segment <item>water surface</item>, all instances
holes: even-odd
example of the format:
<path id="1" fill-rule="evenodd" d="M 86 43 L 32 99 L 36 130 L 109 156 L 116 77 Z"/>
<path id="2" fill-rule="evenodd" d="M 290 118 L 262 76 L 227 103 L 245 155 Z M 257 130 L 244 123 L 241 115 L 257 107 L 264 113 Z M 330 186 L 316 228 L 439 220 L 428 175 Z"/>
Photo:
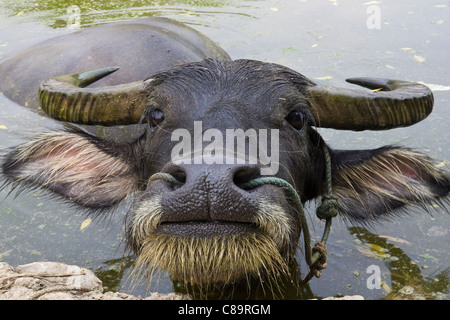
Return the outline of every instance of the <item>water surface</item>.
<path id="1" fill-rule="evenodd" d="M 402 1 L 310 0 L 288 1 L 274 0 L 234 1 L 26 1 L 7 1 L 0 3 L 0 60 L 45 39 L 103 23 L 133 19 L 148 16 L 164 16 L 186 23 L 218 42 L 234 59 L 245 58 L 284 64 L 323 84 L 351 87 L 343 81 L 348 77 L 369 76 L 425 82 L 434 90 L 435 109 L 427 119 L 411 127 L 379 132 L 348 132 L 318 129 L 333 148 L 359 149 L 374 148 L 387 144 L 405 145 L 430 154 L 445 165 L 450 159 L 448 126 L 450 91 L 449 29 L 450 15 L 450 1 Z M 304 298 L 359 294 L 368 299 L 449 299 L 449 239 L 450 221 L 447 207 L 432 209 L 430 213 L 420 208 L 411 208 L 406 215 L 365 228 L 358 228 L 336 219 L 328 243 L 328 266 L 320 279 L 313 279 L 306 288 L 286 292 L 288 298 Z M 71 205 L 36 192 L 7 197 L 6 189 L 0 193 L 0 260 L 16 265 L 39 261 L 56 261 L 88 267 L 97 273 L 108 289 L 145 296 L 147 291 L 172 292 L 175 286 L 162 271 L 149 287 L 131 275 L 133 257 L 123 257 L 122 219 L 125 212 L 120 210 L 97 219 L 81 230 L 81 226 L 87 217 Z M 22 143 L 35 132 L 62 127 L 57 122 L 37 115 L 0 95 L 0 148 Z M 309 219 L 314 239 L 319 239 L 324 225 L 313 215 L 313 203 Z M 371 289 L 369 284 L 371 265 L 381 270 L 381 287 Z M 74 8 L 79 8 L 80 21 L 71 20 Z M 300 267 L 303 274 L 306 267 L 299 252 Z M 379 20 L 372 16 L 373 12 L 380 12 Z"/>

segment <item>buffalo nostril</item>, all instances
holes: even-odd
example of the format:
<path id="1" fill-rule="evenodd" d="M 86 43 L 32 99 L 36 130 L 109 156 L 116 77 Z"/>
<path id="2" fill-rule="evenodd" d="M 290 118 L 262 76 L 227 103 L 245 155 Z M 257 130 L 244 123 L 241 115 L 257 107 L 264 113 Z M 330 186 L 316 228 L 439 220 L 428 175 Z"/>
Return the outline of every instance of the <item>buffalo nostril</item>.
<path id="1" fill-rule="evenodd" d="M 253 179 L 254 179 L 260 176 L 260 172 L 259 168 L 253 167 L 241 167 L 234 172 L 233 180 L 234 184 L 238 185 L 238 186 L 246 183 Z"/>
<path id="2" fill-rule="evenodd" d="M 181 187 L 183 186 L 180 184 L 172 183 L 172 185 L 171 185 L 173 190 L 176 190 L 180 188 Z"/>

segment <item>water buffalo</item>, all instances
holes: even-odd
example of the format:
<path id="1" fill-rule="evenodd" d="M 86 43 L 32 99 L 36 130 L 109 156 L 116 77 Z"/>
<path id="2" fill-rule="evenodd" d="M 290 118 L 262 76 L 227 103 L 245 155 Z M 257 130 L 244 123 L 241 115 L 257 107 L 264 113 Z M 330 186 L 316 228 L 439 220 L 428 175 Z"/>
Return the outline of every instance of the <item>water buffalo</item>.
<path id="1" fill-rule="evenodd" d="M 132 204 L 125 220 L 127 244 L 137 257 L 137 264 L 150 268 L 161 267 L 177 279 L 196 284 L 233 283 L 245 278 L 274 276 L 287 272 L 286 264 L 293 259 L 302 230 L 297 209 L 283 188 L 270 184 L 248 189 L 241 186 L 264 176 L 279 178 L 293 186 L 302 203 L 323 196 L 331 186 L 338 203 L 338 215 L 353 222 L 365 222 L 392 216 L 407 205 L 427 205 L 448 197 L 450 179 L 447 172 L 435 166 L 427 155 L 403 147 L 387 146 L 371 150 L 334 150 L 327 146 L 314 127 L 322 127 L 346 130 L 381 130 L 410 125 L 423 119 L 432 111 L 433 95 L 426 86 L 412 82 L 367 78 L 350 79 L 350 82 L 375 90 L 334 88 L 318 85 L 299 73 L 281 65 L 250 60 L 233 60 L 212 42 L 194 31 L 166 19 L 147 19 L 96 27 L 49 40 L 7 60 L 0 65 L 1 87 L 7 96 L 20 103 L 36 104 L 39 96 L 41 107 L 50 117 L 79 125 L 63 131 L 42 133 L 27 143 L 9 149 L 2 161 L 2 175 L 14 188 L 45 188 L 97 214 L 130 199 Z M 100 137 L 83 126 L 110 128 L 137 126 L 143 131 L 132 141 L 116 141 L 110 137 Z M 155 173 L 167 174 L 174 180 L 152 179 Z M 243 133 L 244 149 L 237 148 Z M 103 86 L 88 86 L 101 81 Z"/>

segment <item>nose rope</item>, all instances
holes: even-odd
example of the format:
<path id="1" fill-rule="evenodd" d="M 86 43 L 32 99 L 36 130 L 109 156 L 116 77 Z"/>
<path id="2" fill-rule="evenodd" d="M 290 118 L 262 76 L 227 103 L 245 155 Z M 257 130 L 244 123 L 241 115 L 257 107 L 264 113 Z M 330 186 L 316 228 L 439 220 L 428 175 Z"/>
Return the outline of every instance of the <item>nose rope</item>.
<path id="1" fill-rule="evenodd" d="M 326 251 L 325 244 L 328 238 L 331 228 L 331 221 L 333 217 L 337 216 L 338 212 L 338 206 L 337 199 L 332 192 L 331 169 L 331 161 L 328 149 L 322 139 L 321 146 L 325 157 L 326 167 L 326 194 L 322 196 L 321 203 L 316 210 L 316 214 L 319 219 L 325 220 L 324 232 L 320 242 L 316 243 L 313 249 L 311 247 L 311 240 L 308 226 L 301 199 L 294 187 L 284 179 L 272 177 L 262 177 L 253 179 L 246 183 L 237 185 L 244 190 L 250 190 L 266 184 L 274 185 L 283 189 L 293 200 L 298 212 L 298 216 L 303 234 L 304 241 L 305 259 L 310 269 L 308 274 L 301 283 L 307 283 L 313 276 L 320 277 L 322 269 L 326 268 Z M 158 172 L 150 177 L 149 182 L 157 180 L 164 180 L 177 185 L 184 185 L 170 174 Z"/>

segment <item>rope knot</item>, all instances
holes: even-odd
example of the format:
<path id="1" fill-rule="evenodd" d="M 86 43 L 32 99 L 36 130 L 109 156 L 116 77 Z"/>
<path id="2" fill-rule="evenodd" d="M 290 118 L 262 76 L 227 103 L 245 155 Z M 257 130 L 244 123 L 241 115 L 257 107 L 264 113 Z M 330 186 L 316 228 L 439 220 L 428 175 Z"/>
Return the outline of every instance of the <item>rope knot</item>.
<path id="1" fill-rule="evenodd" d="M 312 264 L 310 267 L 311 272 L 315 277 L 320 278 L 321 274 L 321 271 L 327 267 L 327 250 L 325 244 L 319 241 L 315 245 L 312 249 L 312 252 L 317 258 Z"/>
<path id="2" fill-rule="evenodd" d="M 323 219 L 326 220 L 337 216 L 339 207 L 337 197 L 330 195 L 323 195 L 322 197 L 322 201 L 318 208 L 316 210 L 316 214 L 319 219 Z"/>

